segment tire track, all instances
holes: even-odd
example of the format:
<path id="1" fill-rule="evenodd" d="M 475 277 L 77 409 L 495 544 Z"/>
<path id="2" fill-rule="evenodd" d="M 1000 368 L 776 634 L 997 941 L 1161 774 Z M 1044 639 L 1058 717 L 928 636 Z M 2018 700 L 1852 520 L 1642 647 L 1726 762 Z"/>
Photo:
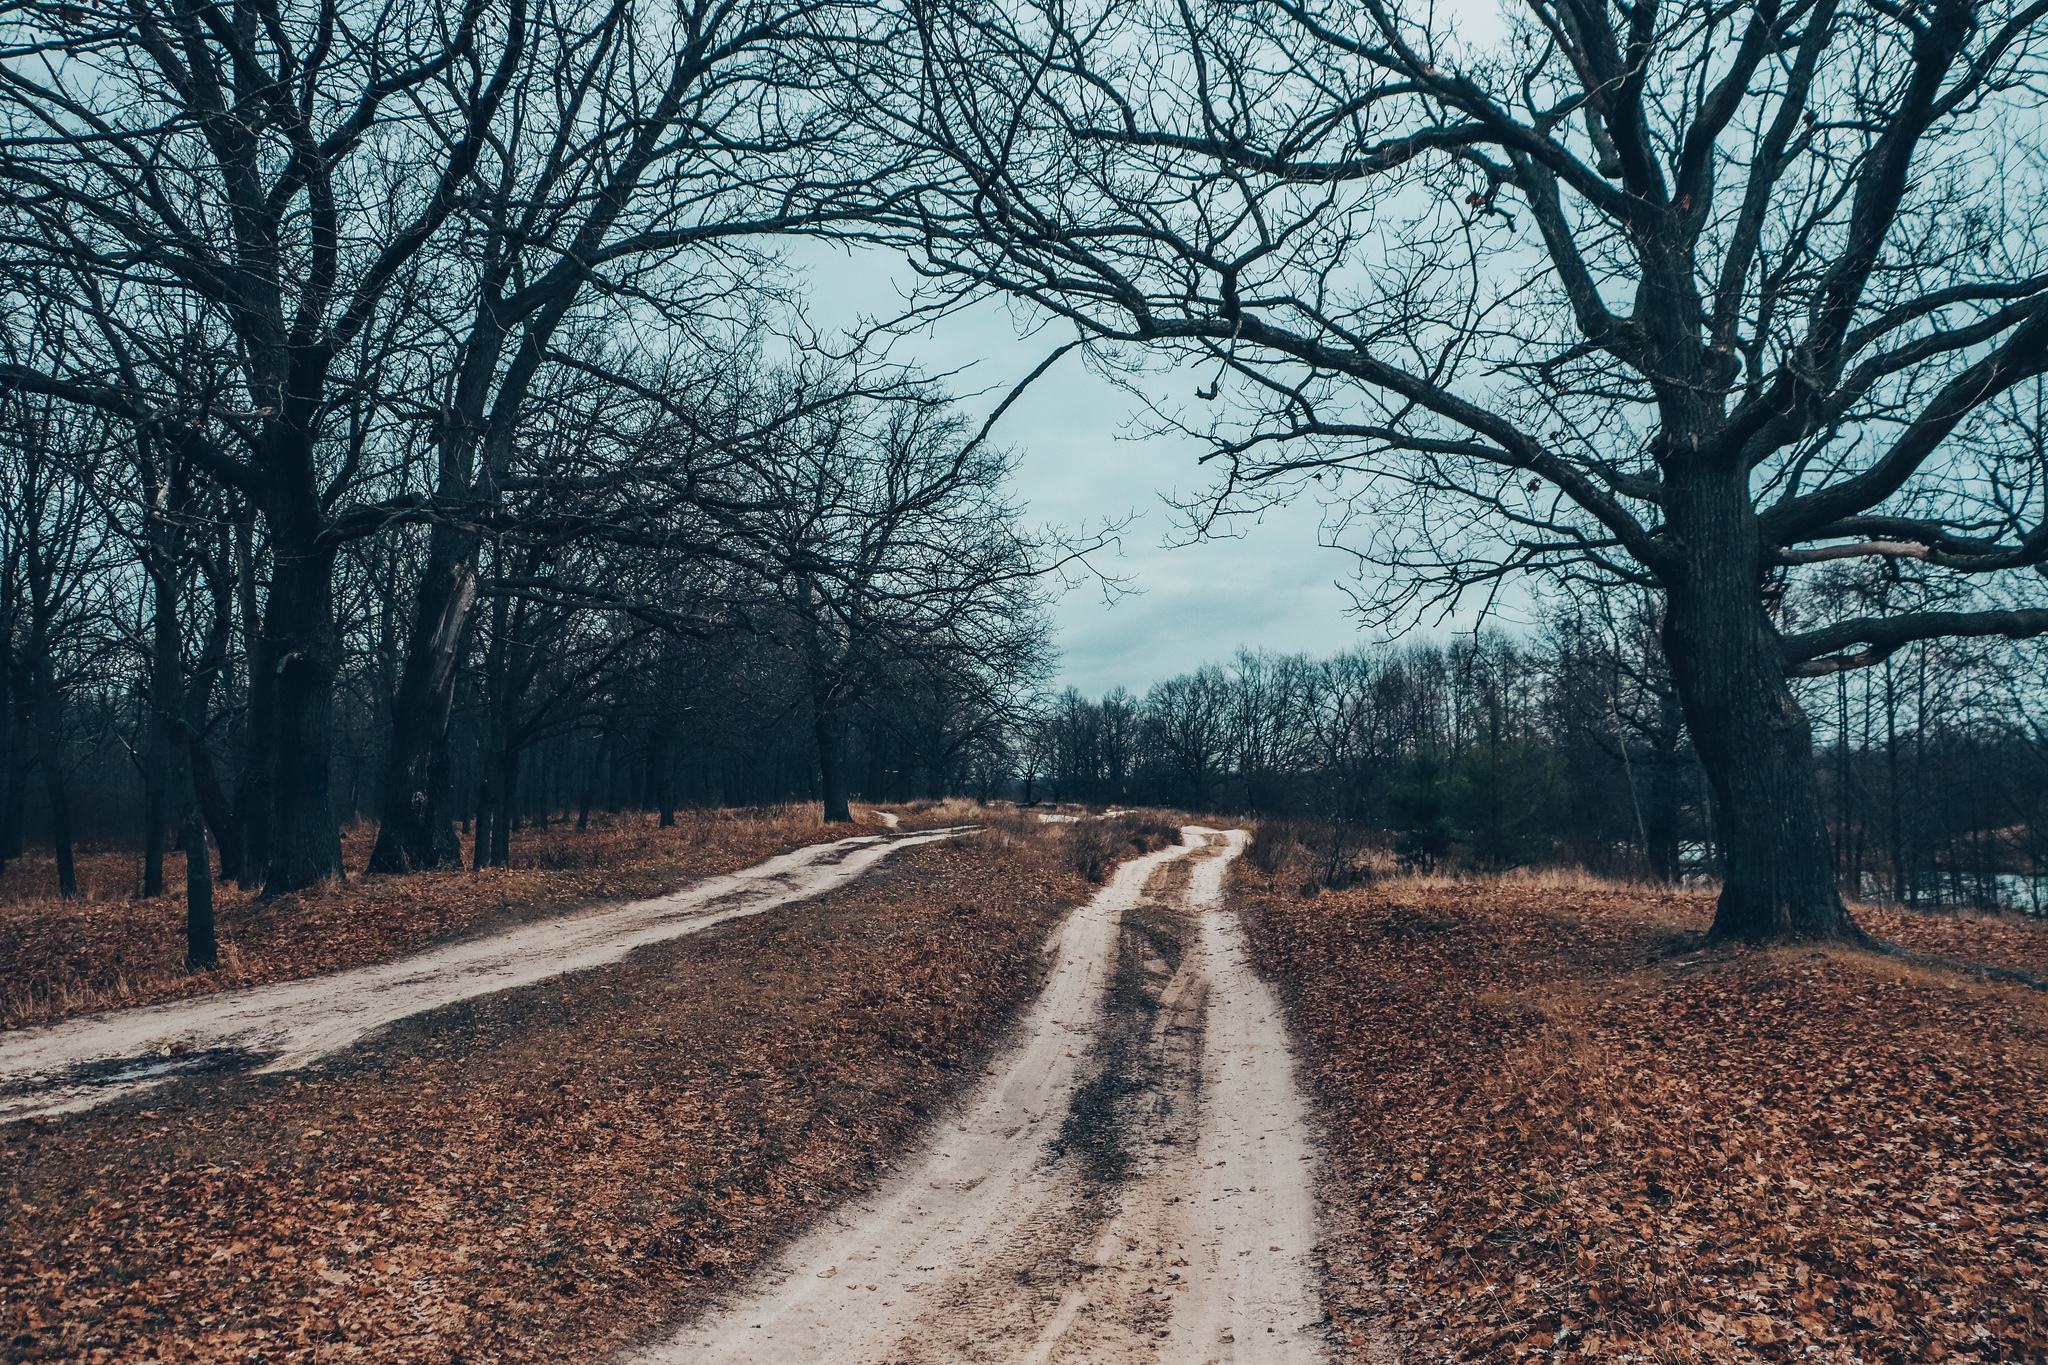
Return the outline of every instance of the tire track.
<path id="1" fill-rule="evenodd" d="M 87 1109 L 144 1091 L 177 1076 L 207 1071 L 293 1069 L 342 1049 L 398 1019 L 460 1001 L 619 961 L 635 949 L 818 895 L 843 885 L 897 849 L 960 835 L 975 827 L 959 826 L 896 837 L 870 834 L 802 848 L 733 874 L 708 879 L 661 897 L 523 925 L 343 972 L 94 1015 L 0 1035 L 0 1122 Z"/>
<path id="2" fill-rule="evenodd" d="M 1187 828 L 1187 844 L 1126 863 L 1090 904 L 1071 915 L 1058 936 L 1056 973 L 985 1081 L 875 1197 L 797 1242 L 743 1295 L 660 1344 L 624 1355 L 626 1365 L 939 1365 L 1097 1365 L 1124 1360 L 1183 1365 L 1326 1360 L 1306 1111 L 1295 1090 L 1276 998 L 1252 971 L 1222 897 L 1223 873 L 1245 836 Z"/>

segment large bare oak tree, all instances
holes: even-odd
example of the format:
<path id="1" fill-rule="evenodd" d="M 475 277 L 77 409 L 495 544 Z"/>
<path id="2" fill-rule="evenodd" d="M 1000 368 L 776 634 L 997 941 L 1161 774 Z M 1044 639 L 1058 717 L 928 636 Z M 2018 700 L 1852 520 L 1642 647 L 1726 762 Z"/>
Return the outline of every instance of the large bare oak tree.
<path id="1" fill-rule="evenodd" d="M 1791 680 L 1869 665 L 1914 639 L 2048 633 L 2043 453 L 2011 403 L 2048 365 L 2048 240 L 2042 236 L 2042 64 L 2048 5 L 1941 0 L 1806 0 L 1729 6 L 1705 0 L 1529 0 L 1497 41 L 1462 42 L 1439 5 L 1290 3 L 1285 0 L 1044 0 L 1030 5 L 914 4 L 904 10 L 917 38 L 867 74 L 878 129 L 953 159 L 960 179 L 902 226 L 916 259 L 942 289 L 1006 291 L 1063 318 L 1096 350 L 1177 359 L 1193 402 L 1158 416 L 1207 439 L 1224 472 L 1212 510 L 1328 479 L 1351 501 L 1357 551 L 1390 575 L 1376 605 L 1391 613 L 1537 572 L 1582 590 L 1630 584 L 1659 591 L 1674 680 L 1713 791 L 1726 867 L 1716 937 L 1861 939 L 1833 883 L 1809 731 Z M 1844 557 L 1882 557 L 1968 588 L 1966 608 L 1788 620 L 1784 579 Z"/>

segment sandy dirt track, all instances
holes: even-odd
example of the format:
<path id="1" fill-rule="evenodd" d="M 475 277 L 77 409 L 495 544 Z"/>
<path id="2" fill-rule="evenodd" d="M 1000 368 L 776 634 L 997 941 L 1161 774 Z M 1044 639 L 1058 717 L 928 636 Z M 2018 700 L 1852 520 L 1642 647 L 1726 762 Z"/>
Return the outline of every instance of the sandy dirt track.
<path id="1" fill-rule="evenodd" d="M 956 836 L 969 828 L 963 825 L 901 837 L 863 836 L 802 848 L 733 874 L 704 880 L 662 897 L 536 922 L 346 972 L 99 1014 L 0 1035 L 0 1122 L 90 1108 L 161 1083 L 173 1075 L 213 1070 L 285 1071 L 340 1050 L 397 1019 L 452 1003 L 617 961 L 635 949 L 818 895 L 843 885 L 896 849 Z"/>
<path id="2" fill-rule="evenodd" d="M 974 1362 L 978 1365 L 1097 1365 L 1123 1361 L 1184 1365 L 1315 1362 L 1328 1358 L 1315 1252 L 1317 1233 L 1306 1110 L 1296 1091 L 1276 997 L 1252 971 L 1222 897 L 1223 874 L 1245 835 L 1188 828 L 1183 845 L 1124 864 L 1103 891 L 1062 926 L 1053 977 L 983 1081 L 876 1193 L 788 1248 L 736 1300 L 657 1345 L 623 1357 L 627 1365 L 882 1365 Z"/>

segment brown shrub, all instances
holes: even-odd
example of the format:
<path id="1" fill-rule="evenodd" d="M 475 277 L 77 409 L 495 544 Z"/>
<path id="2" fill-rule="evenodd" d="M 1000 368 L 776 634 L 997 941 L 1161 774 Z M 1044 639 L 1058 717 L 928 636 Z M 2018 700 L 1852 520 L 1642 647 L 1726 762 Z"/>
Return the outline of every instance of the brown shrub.
<path id="1" fill-rule="evenodd" d="M 1104 882 L 1115 864 L 1129 857 L 1153 852 L 1182 842 L 1179 826 L 1136 811 L 1111 816 L 1080 819 L 1071 824 L 1046 827 L 1063 829 L 1068 866 L 1096 884 Z"/>

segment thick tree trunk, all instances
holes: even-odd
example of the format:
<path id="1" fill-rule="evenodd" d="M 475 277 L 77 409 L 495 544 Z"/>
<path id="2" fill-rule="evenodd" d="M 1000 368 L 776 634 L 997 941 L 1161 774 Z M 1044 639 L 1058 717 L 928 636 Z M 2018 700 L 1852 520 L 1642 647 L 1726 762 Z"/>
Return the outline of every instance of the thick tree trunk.
<path id="1" fill-rule="evenodd" d="M 427 569 L 419 590 L 415 623 L 395 704 L 392 744 L 380 792 L 380 827 L 369 865 L 371 872 L 403 872 L 413 868 L 460 865 L 461 850 L 447 806 L 449 790 L 441 775 L 457 665 L 476 594 L 478 563 L 477 536 L 437 525 L 433 532 Z"/>
<path id="2" fill-rule="evenodd" d="M 340 837 L 331 805 L 331 705 L 341 652 L 333 614 L 333 551 L 324 549 L 288 547 L 274 526 L 274 569 L 264 625 L 270 672 L 270 724 L 256 728 L 271 744 L 270 780 L 272 801 L 268 814 L 264 895 L 271 896 L 301 889 L 342 872 Z"/>
<path id="3" fill-rule="evenodd" d="M 1666 480 L 1667 506 L 1682 564 L 1669 578 L 1664 638 L 1676 685 L 1714 800 L 1724 879 L 1711 938 L 1757 943 L 1793 939 L 1863 941 L 1864 936 L 1846 910 L 1831 873 L 1831 851 L 1821 812 L 1810 725 L 1787 685 L 1779 640 L 1760 597 L 1761 562 L 1753 514 L 1740 472 L 1689 471 Z"/>
<path id="4" fill-rule="evenodd" d="M 818 751 L 824 821 L 842 823 L 851 822 L 845 756 L 845 729 L 843 716 L 835 710 L 821 709 L 816 713 L 815 729 Z"/>
<path id="5" fill-rule="evenodd" d="M 235 593 L 247 659 L 248 680 L 245 717 L 235 795 L 234 822 L 239 832 L 235 873 L 240 889 L 253 890 L 260 886 L 267 863 L 272 797 L 275 710 L 272 701 L 277 658 L 266 637 L 257 597 L 253 511 L 245 509 L 234 525 Z"/>

